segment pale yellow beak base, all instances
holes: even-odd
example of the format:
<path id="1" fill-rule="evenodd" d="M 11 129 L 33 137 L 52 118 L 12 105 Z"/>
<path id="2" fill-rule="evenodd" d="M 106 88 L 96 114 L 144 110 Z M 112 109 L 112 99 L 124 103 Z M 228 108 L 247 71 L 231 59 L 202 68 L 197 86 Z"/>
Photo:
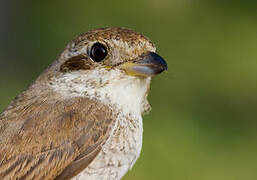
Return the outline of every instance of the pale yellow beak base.
<path id="1" fill-rule="evenodd" d="M 132 61 L 127 62 L 120 65 L 120 68 L 124 70 L 127 74 L 132 76 L 151 77 L 161 73 L 162 72 L 167 70 L 168 68 L 167 64 L 163 58 L 157 54 L 153 52 L 149 52 L 147 53 L 142 55 L 138 60 Z"/>

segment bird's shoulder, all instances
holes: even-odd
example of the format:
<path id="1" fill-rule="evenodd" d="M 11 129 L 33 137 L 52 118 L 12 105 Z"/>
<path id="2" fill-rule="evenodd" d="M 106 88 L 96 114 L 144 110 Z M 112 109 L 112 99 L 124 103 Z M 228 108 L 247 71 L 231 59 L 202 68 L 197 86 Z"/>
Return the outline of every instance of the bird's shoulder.
<path id="1" fill-rule="evenodd" d="M 99 101 L 81 97 L 77 97 L 56 101 L 45 101 L 44 97 L 27 99 L 23 96 L 16 99 L 11 104 L 0 116 L 0 177 L 15 179 L 16 178 L 33 179 L 37 174 L 37 178 L 52 179 L 58 177 L 62 179 L 68 179 L 82 171 L 96 156 L 110 135 L 117 116 L 109 106 L 103 104 Z M 23 97 L 23 101 L 19 100 Z"/>

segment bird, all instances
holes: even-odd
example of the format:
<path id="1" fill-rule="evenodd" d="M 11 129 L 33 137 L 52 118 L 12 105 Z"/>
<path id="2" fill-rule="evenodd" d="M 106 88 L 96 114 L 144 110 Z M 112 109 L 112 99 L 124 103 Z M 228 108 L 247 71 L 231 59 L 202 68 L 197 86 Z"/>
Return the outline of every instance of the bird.
<path id="1" fill-rule="evenodd" d="M 108 27 L 91 30 L 81 34 L 71 40 L 56 60 L 45 69 L 28 88 L 15 98 L 0 115 L 0 179 L 13 179 L 28 180 L 33 179 L 62 180 L 70 179 L 75 180 L 119 180 L 131 169 L 140 155 L 142 146 L 143 128 L 142 115 L 150 111 L 151 107 L 147 99 L 149 91 L 151 79 L 155 76 L 168 69 L 166 61 L 156 53 L 156 47 L 147 37 L 130 29 L 118 27 Z"/>

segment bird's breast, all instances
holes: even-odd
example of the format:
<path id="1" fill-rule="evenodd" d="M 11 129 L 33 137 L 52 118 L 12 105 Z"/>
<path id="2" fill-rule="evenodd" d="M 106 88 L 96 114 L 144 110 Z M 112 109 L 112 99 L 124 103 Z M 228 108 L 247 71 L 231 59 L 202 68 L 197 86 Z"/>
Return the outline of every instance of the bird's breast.
<path id="1" fill-rule="evenodd" d="M 141 115 L 136 116 L 138 117 L 127 115 L 122 115 L 121 113 L 117 120 L 111 136 L 107 141 L 103 147 L 101 151 L 89 166 L 85 170 L 72 179 L 81 180 L 79 179 L 102 180 L 118 180 L 122 178 L 125 174 L 134 164 L 138 157 L 139 157 L 142 145 L 142 136 L 143 130 L 142 123 L 142 119 Z"/>

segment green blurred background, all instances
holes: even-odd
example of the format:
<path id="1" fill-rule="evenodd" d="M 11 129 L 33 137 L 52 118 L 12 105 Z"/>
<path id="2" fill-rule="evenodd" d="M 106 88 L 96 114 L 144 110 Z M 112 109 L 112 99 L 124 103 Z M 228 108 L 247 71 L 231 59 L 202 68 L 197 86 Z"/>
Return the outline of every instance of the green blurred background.
<path id="1" fill-rule="evenodd" d="M 156 44 L 159 54 L 165 58 L 169 65 L 169 72 L 154 78 L 149 99 L 153 108 L 150 114 L 144 117 L 144 142 L 141 156 L 134 167 L 126 176 L 124 180 L 148 180 L 165 179 L 188 180 L 257 180 L 257 174 L 257 41 L 257 1 L 240 1 L 184 0 L 141 0 L 87 1 L 83 0 L 65 1 L 41 1 L 29 0 L 23 1 L 11 0 L 0 3 L 0 112 L 4 109 L 12 99 L 29 85 L 47 65 L 51 63 L 73 37 L 82 32 L 101 27 L 114 26 L 127 27 L 143 33 L 147 36 Z"/>

